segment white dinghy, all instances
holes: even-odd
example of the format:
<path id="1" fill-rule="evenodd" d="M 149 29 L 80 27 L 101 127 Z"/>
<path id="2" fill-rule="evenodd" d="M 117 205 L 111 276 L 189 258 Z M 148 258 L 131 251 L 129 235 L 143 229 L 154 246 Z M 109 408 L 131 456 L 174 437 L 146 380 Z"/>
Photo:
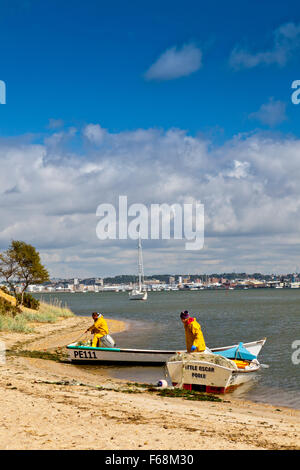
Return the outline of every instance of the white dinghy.
<path id="1" fill-rule="evenodd" d="M 103 363 L 112 364 L 116 363 L 131 364 L 154 365 L 161 365 L 166 363 L 168 359 L 177 352 L 173 350 L 155 350 L 133 349 L 110 348 L 85 346 L 78 346 L 76 342 L 67 346 L 69 360 L 75 363 Z"/>
<path id="2" fill-rule="evenodd" d="M 173 385 L 182 388 L 190 390 L 203 391 L 210 393 L 224 393 L 233 390 L 240 385 L 252 380 L 261 366 L 257 358 L 257 356 L 265 342 L 266 338 L 262 340 L 246 344 L 241 343 L 230 347 L 218 348 L 212 349 L 210 353 L 178 353 L 167 360 L 167 368 Z"/>

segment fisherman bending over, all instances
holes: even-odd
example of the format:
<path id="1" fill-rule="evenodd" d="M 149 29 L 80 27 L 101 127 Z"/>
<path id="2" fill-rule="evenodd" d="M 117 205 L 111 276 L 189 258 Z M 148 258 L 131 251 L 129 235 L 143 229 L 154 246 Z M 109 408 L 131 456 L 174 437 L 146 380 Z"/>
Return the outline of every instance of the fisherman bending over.
<path id="1" fill-rule="evenodd" d="M 107 323 L 102 314 L 96 312 L 92 312 L 92 317 L 94 321 L 94 325 L 87 329 L 86 332 L 91 331 L 94 335 L 92 343 L 92 347 L 97 347 L 99 342 L 100 345 L 100 339 L 105 336 L 108 335 L 109 332 Z"/>

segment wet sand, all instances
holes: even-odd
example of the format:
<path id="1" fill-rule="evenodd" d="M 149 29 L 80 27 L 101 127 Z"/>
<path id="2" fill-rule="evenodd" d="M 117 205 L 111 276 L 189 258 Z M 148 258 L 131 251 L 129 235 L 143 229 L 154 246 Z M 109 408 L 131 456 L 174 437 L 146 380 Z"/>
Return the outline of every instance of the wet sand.
<path id="1" fill-rule="evenodd" d="M 126 393 L 127 381 L 110 377 L 108 367 L 93 368 L 29 357 L 15 356 L 8 353 L 5 364 L 0 366 L 0 449 L 104 449 L 115 450 L 128 449 L 133 450 L 150 449 L 154 450 L 233 449 L 300 449 L 300 411 L 292 409 L 234 399 L 228 394 L 222 397 L 223 402 L 198 402 L 177 398 L 163 398 L 145 391 L 138 393 Z M 91 323 L 91 318 L 72 317 L 53 324 L 35 325 L 37 333 L 23 334 L 0 332 L 0 340 L 5 342 L 6 348 L 14 351 L 16 347 L 33 351 L 64 351 L 64 346 L 77 339 Z M 123 322 L 108 320 L 111 335 L 124 330 L 126 326 Z"/>

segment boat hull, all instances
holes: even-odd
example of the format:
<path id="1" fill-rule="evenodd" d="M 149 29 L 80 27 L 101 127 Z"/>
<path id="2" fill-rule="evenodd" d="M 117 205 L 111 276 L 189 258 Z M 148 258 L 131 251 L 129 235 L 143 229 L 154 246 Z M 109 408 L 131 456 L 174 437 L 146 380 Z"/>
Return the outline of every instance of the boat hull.
<path id="1" fill-rule="evenodd" d="M 129 295 L 129 299 L 132 300 L 147 300 L 148 295 L 146 291 L 144 292 L 133 292 Z"/>
<path id="2" fill-rule="evenodd" d="M 260 364 L 256 361 L 248 370 L 242 369 L 235 370 L 209 362 L 203 361 L 190 361 L 186 364 L 184 364 L 180 361 L 176 362 L 167 362 L 167 369 L 173 385 L 181 387 L 188 390 L 203 391 L 213 393 L 226 393 L 251 380 L 255 377 L 255 373 L 260 369 Z"/>
<path id="3" fill-rule="evenodd" d="M 99 348 L 80 346 L 76 346 L 75 344 L 67 346 L 69 356 L 69 360 L 75 363 L 117 363 L 128 364 L 159 365 L 165 364 L 170 357 L 176 353 L 176 351 L 164 350 L 152 350 L 130 349 L 108 348 Z"/>

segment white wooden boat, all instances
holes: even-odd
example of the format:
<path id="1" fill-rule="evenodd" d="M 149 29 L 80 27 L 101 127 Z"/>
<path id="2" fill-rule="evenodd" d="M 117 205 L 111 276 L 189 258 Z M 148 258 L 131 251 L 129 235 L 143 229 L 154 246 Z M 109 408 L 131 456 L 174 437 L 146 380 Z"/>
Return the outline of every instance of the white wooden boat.
<path id="1" fill-rule="evenodd" d="M 253 379 L 254 375 L 260 368 L 260 363 L 256 360 L 251 361 L 247 367 L 243 369 L 238 368 L 226 367 L 202 360 L 190 360 L 183 364 L 183 362 L 168 362 L 167 365 L 168 371 L 173 385 L 182 388 L 190 390 L 202 391 L 210 393 L 225 393 L 233 390 L 240 385 L 245 383 L 248 381 Z"/>
<path id="2" fill-rule="evenodd" d="M 154 350 L 132 349 L 111 348 L 84 346 L 78 346 L 76 342 L 67 346 L 69 358 L 73 363 L 108 363 L 113 364 L 113 363 L 153 365 L 153 364 L 160 365 L 165 364 L 170 357 L 174 355 L 177 351 L 167 350 Z"/>
<path id="3" fill-rule="evenodd" d="M 213 354 L 205 354 L 201 353 L 188 355 L 189 356 L 181 361 L 178 354 L 174 356 L 167 361 L 167 368 L 173 385 L 190 390 L 204 391 L 210 393 L 223 393 L 231 391 L 237 387 L 253 379 L 261 366 L 259 362 L 256 358 L 266 340 L 265 338 L 262 340 L 243 344 L 243 350 L 249 352 L 249 355 L 245 354 L 245 357 L 249 356 L 248 360 L 238 359 L 238 356 L 230 358 L 231 354 L 230 351 L 238 350 L 239 345 L 223 348 L 217 348 L 212 350 Z M 229 358 L 224 357 L 223 354 L 229 356 Z"/>
<path id="4" fill-rule="evenodd" d="M 174 356 L 179 351 L 171 350 L 158 350 L 136 349 L 112 348 L 85 346 L 80 346 L 76 343 L 73 343 L 67 346 L 69 360 L 75 363 L 111 363 L 109 364 L 120 363 L 127 364 L 125 363 L 151 365 L 155 364 L 158 365 L 166 364 L 170 357 Z M 244 347 L 256 357 L 265 342 L 265 339 L 250 343 L 244 343 Z M 226 351 L 230 349 L 239 346 L 237 345 L 220 348 L 215 348 L 211 350 L 217 354 L 225 354 Z M 183 353 L 186 351 L 180 351 Z"/>

